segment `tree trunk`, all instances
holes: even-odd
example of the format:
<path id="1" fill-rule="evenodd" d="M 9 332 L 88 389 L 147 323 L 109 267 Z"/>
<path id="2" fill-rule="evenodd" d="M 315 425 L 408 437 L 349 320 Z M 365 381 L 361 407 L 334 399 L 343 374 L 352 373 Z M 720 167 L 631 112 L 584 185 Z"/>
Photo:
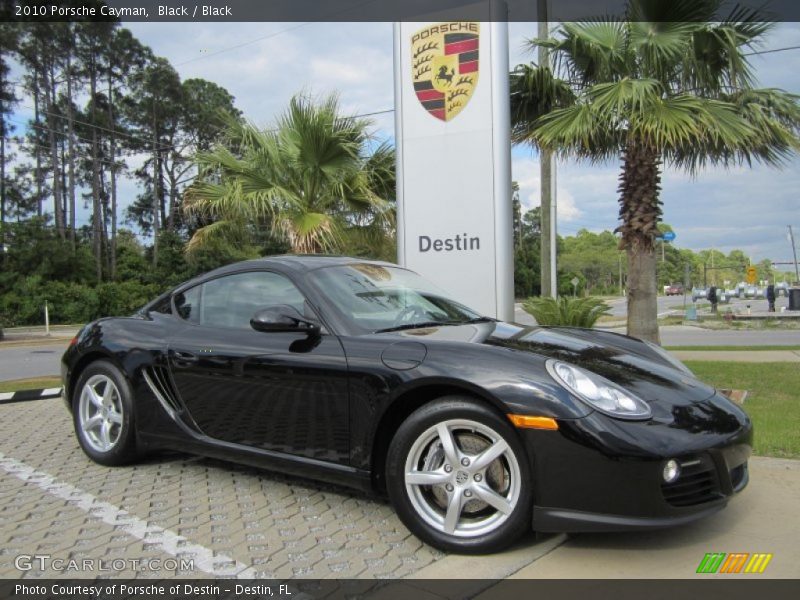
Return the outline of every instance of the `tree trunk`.
<path id="1" fill-rule="evenodd" d="M 177 161 L 177 152 L 173 154 L 173 159 L 171 165 L 166 170 L 169 183 L 168 205 L 167 218 L 167 229 L 172 232 L 177 230 L 177 215 L 178 193 L 178 179 L 181 175 L 177 172 L 178 168 Z"/>
<path id="2" fill-rule="evenodd" d="M 97 127 L 92 127 L 92 189 L 93 211 L 93 244 L 95 256 L 96 270 L 96 276 L 98 282 L 102 281 L 103 269 L 102 246 L 102 231 L 100 197 L 99 162 L 97 132 Z M 91 120 L 94 125 L 96 121 L 96 70 L 93 57 L 90 72 L 90 86 Z"/>
<path id="3" fill-rule="evenodd" d="M 56 93 L 55 75 L 51 64 L 45 78 L 45 90 L 47 101 L 47 112 L 49 119 L 49 139 L 53 172 L 53 191 L 55 224 L 58 234 L 61 239 L 65 239 L 65 222 L 62 207 L 62 199 L 61 178 L 58 154 L 58 146 L 55 134 L 57 122 L 55 123 Z"/>
<path id="4" fill-rule="evenodd" d="M 62 204 L 62 214 L 64 219 L 65 235 L 66 235 L 68 211 L 67 192 L 67 152 L 65 140 L 63 139 L 59 141 L 60 168 L 61 176 Z"/>
<path id="5" fill-rule="evenodd" d="M 657 291 L 655 278 L 656 258 L 653 249 L 647 250 L 640 247 L 627 247 L 628 268 L 627 325 L 627 333 L 631 336 L 656 343 L 660 343 L 660 338 L 657 320 Z"/>
<path id="6" fill-rule="evenodd" d="M 112 280 L 116 280 L 116 266 L 117 254 L 116 250 L 117 208 L 116 171 L 116 159 L 115 126 L 113 108 L 113 95 L 112 80 L 109 75 L 108 84 L 108 115 L 111 132 L 110 135 L 110 157 L 111 162 L 110 171 L 111 215 L 111 235 L 109 257 L 110 255 L 109 266 L 110 276 Z"/>
<path id="7" fill-rule="evenodd" d="M 153 134 L 152 144 L 153 146 L 153 166 L 154 170 L 153 183 L 153 231 L 154 235 L 153 250 L 153 265 L 157 267 L 158 261 L 158 247 L 159 225 L 159 220 L 161 209 L 159 186 L 160 173 L 161 169 L 159 162 L 159 155 L 157 145 L 158 136 L 155 106 L 155 101 L 153 100 L 152 114 Z"/>
<path id="8" fill-rule="evenodd" d="M 71 60 L 68 51 L 66 61 L 67 104 L 68 134 L 68 187 L 69 209 L 69 235 L 73 250 L 76 251 L 76 212 L 75 179 L 74 122 L 72 92 L 72 83 Z"/>
<path id="9" fill-rule="evenodd" d="M 43 213 L 42 201 L 43 191 L 43 181 L 41 163 L 41 147 L 38 142 L 39 135 L 41 131 L 39 105 L 39 83 L 38 72 L 34 71 L 34 78 L 33 94 L 34 104 L 34 141 L 36 192 L 37 210 L 37 216 L 41 217 Z"/>
<path id="10" fill-rule="evenodd" d="M 109 256 L 109 239 L 108 224 L 110 208 L 109 205 L 109 194 L 106 184 L 105 173 L 105 169 L 101 168 L 99 172 L 101 207 L 102 241 L 101 247 L 102 249 L 102 255 L 105 259 L 103 262 L 103 268 L 110 271 Z"/>
<path id="11" fill-rule="evenodd" d="M 660 157 L 655 151 L 643 144 L 631 141 L 623 153 L 623 170 L 620 177 L 619 194 L 621 224 L 616 231 L 621 233 L 620 247 L 626 250 L 628 262 L 627 329 L 628 335 L 660 344 L 657 316 L 656 262 L 654 240 L 658 232 L 657 225 L 661 215 L 659 196 L 660 188 Z"/>

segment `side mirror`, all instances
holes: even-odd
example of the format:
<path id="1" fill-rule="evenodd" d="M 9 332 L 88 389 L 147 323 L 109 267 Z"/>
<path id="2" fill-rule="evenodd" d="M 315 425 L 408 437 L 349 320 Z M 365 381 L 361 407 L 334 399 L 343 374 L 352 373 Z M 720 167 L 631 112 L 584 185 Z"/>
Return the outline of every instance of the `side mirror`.
<path id="1" fill-rule="evenodd" d="M 305 333 L 308 335 L 315 335 L 319 333 L 321 327 L 317 323 L 303 317 L 294 307 L 287 305 L 279 305 L 270 307 L 260 310 L 254 314 L 250 321 L 250 325 L 254 330 L 264 332 L 286 332 Z"/>

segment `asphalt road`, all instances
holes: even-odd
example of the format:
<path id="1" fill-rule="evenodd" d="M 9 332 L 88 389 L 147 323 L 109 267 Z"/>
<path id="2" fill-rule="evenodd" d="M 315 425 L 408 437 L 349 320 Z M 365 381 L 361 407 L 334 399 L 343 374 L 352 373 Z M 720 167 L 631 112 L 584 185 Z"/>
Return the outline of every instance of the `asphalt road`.
<path id="1" fill-rule="evenodd" d="M 60 358 L 67 346 L 68 341 L 60 341 L 52 344 L 40 344 L 29 346 L 13 346 L 0 348 L 0 381 L 29 378 L 52 375 L 56 376 L 60 375 Z"/>

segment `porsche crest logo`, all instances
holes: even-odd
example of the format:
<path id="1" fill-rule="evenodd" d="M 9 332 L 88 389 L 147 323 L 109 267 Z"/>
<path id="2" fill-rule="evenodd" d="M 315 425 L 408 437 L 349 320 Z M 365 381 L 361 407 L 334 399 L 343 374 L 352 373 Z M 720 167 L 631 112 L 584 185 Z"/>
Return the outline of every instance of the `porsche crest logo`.
<path id="1" fill-rule="evenodd" d="M 450 121 L 463 110 L 471 98 L 477 84 L 479 69 L 479 32 L 480 24 L 476 22 L 448 22 L 428 26 L 413 34 L 411 43 L 412 73 L 415 92 L 422 106 L 433 116 L 443 121 Z"/>

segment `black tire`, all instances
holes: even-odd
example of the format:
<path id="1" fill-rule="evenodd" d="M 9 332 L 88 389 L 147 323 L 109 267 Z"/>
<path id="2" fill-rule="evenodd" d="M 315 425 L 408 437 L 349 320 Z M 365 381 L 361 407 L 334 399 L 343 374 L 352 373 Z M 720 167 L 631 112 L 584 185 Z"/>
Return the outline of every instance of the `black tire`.
<path id="1" fill-rule="evenodd" d="M 507 420 L 488 406 L 469 397 L 447 396 L 425 405 L 413 413 L 400 425 L 390 445 L 386 462 L 386 481 L 388 494 L 400 519 L 421 540 L 441 550 L 465 554 L 485 554 L 499 551 L 509 546 L 524 533 L 531 531 L 533 485 L 529 460 L 515 430 Z M 477 429 L 471 432 L 467 426 L 457 424 L 462 420 L 480 424 L 504 440 L 513 456 L 505 455 L 491 463 L 492 468 L 508 475 L 509 487 L 507 493 L 511 494 L 511 473 L 518 472 L 517 502 L 508 502 L 514 508 L 501 517 L 501 512 L 484 503 L 484 507 L 474 514 L 477 521 L 482 513 L 495 512 L 498 519 L 505 518 L 488 531 L 462 532 L 458 535 L 446 532 L 446 511 L 443 504 L 463 489 L 465 497 L 468 491 L 460 485 L 468 486 L 479 480 L 473 473 L 467 476 L 468 484 L 462 481 L 468 469 L 458 466 L 449 492 L 444 485 L 434 486 L 418 485 L 419 491 L 415 495 L 413 484 L 406 485 L 406 463 L 414 465 L 419 448 L 427 447 L 427 456 L 431 457 L 431 452 L 439 452 L 440 474 L 450 463 L 443 456 L 443 444 L 435 451 L 435 440 L 425 445 L 432 428 L 447 421 L 455 432 L 454 440 L 459 451 L 476 458 L 480 451 L 473 455 L 463 447 L 465 438 L 480 439 L 481 431 Z M 427 506 L 437 511 L 436 502 L 441 513 L 437 518 L 420 498 L 428 498 Z M 488 485 L 490 477 L 487 469 L 481 478 Z M 436 526 L 429 521 L 442 518 L 441 526 Z M 511 458 L 516 459 L 516 466 L 511 468 Z M 486 436 L 486 448 L 493 442 Z M 469 519 L 473 517 L 468 514 L 465 523 L 469 526 Z M 481 503 L 479 499 L 472 495 L 471 500 Z"/>
<path id="2" fill-rule="evenodd" d="M 136 447 L 136 438 L 133 396 L 129 382 L 119 369 L 108 361 L 101 360 L 93 363 L 84 369 L 74 388 L 72 400 L 73 424 L 80 447 L 89 458 L 102 465 L 115 466 L 127 464 L 140 457 Z M 88 433 L 82 425 L 82 421 L 86 420 L 81 408 L 81 397 L 90 381 L 103 378 L 114 383 L 117 393 L 111 400 L 115 407 L 114 412 L 121 415 L 120 423 L 112 425 L 110 431 L 115 443 L 105 451 L 96 446 L 103 440 L 92 439 L 92 435 L 100 437 L 100 433 Z M 105 389 L 101 382 L 99 389 Z"/>

